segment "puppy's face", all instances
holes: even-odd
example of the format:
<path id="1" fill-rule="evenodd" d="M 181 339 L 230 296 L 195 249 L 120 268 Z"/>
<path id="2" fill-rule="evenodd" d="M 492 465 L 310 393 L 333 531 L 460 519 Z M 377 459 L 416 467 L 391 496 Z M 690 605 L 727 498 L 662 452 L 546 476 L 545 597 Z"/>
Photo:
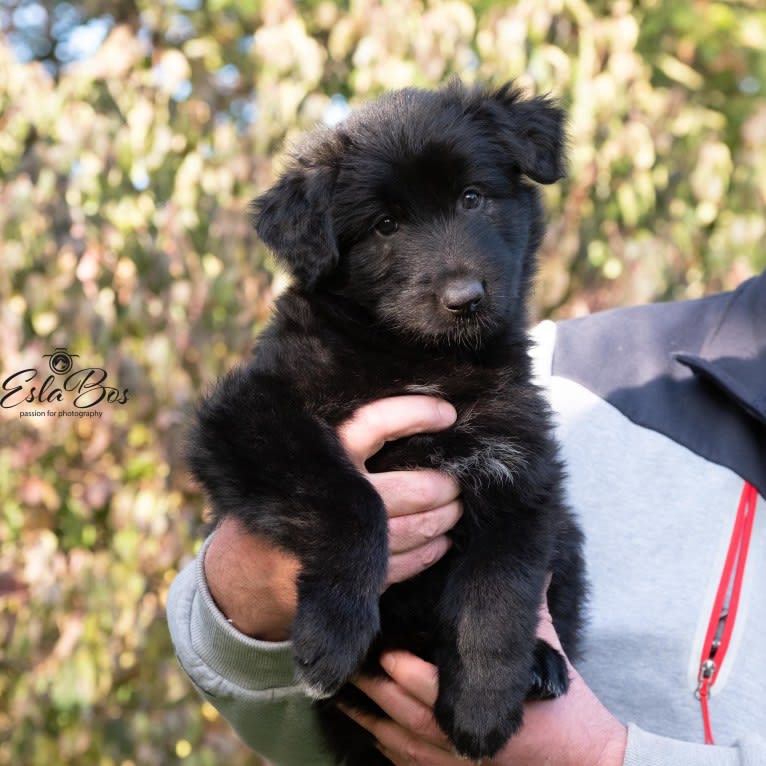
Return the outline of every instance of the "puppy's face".
<path id="1" fill-rule="evenodd" d="M 542 213 L 537 190 L 527 179 L 550 184 L 562 175 L 563 114 L 543 99 L 524 101 L 508 87 L 493 92 L 470 90 L 455 82 L 436 92 L 409 90 L 395 92 L 368 106 L 331 131 L 319 132 L 309 139 L 278 183 L 254 204 L 254 222 L 261 237 L 292 270 L 301 288 L 338 294 L 367 311 L 373 320 L 416 343 L 476 346 L 500 328 L 523 323 L 526 291 L 534 270 L 534 257 L 542 232 Z"/>
<path id="2" fill-rule="evenodd" d="M 349 145 L 336 184 L 332 213 L 339 249 L 338 264 L 329 285 L 354 302 L 368 309 L 377 320 L 414 341 L 475 345 L 514 316 L 522 306 L 528 272 L 541 230 L 541 213 L 536 190 L 517 177 L 499 171 L 499 152 L 486 137 L 479 135 L 471 121 L 460 119 L 448 133 L 431 129 L 385 144 L 386 126 L 365 145 Z M 384 154 L 371 161 L 369 150 L 384 148 Z"/>

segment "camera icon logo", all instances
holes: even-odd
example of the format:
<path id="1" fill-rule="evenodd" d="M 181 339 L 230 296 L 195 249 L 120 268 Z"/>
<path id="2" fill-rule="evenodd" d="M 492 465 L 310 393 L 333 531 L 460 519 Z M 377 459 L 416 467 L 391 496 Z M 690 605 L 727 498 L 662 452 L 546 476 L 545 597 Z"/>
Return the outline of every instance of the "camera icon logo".
<path id="1" fill-rule="evenodd" d="M 75 354 L 73 355 L 68 352 L 66 348 L 56 348 L 53 353 L 44 355 L 46 358 L 50 356 L 49 367 L 53 373 L 61 375 L 68 373 L 73 368 L 73 358 L 80 355 Z"/>

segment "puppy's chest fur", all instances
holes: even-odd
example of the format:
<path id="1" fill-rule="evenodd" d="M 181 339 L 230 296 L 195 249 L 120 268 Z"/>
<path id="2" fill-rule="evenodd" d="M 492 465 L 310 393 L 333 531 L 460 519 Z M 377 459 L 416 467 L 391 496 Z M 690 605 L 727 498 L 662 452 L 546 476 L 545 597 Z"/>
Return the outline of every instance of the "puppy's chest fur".
<path id="1" fill-rule="evenodd" d="M 306 411 L 335 428 L 362 405 L 383 397 L 413 394 L 436 396 L 452 403 L 459 415 L 454 427 L 434 434 L 420 434 L 386 444 L 367 464 L 373 472 L 397 468 L 432 467 L 447 471 L 478 490 L 486 477 L 512 482 L 516 473 L 524 469 L 532 455 L 544 450 L 546 405 L 536 388 L 529 383 L 531 373 L 525 333 L 502 332 L 482 348 L 473 350 L 429 347 L 407 342 L 340 310 L 336 311 L 331 299 L 318 302 L 291 291 L 280 299 L 274 320 L 260 340 L 252 364 L 258 372 L 276 376 Z"/>

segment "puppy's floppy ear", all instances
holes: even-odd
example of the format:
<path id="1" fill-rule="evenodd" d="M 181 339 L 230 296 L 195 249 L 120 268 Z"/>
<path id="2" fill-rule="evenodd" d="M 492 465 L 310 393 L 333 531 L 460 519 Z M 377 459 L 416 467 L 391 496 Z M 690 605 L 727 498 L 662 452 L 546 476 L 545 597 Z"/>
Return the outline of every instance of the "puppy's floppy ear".
<path id="1" fill-rule="evenodd" d="M 330 272 L 337 264 L 339 255 L 330 214 L 335 176 L 334 165 L 327 156 L 319 156 L 319 151 L 311 158 L 305 153 L 294 158 L 291 165 L 271 188 L 250 204 L 251 221 L 261 239 L 272 250 L 279 261 L 291 272 L 302 287 L 312 289 L 320 278 Z"/>
<path id="2" fill-rule="evenodd" d="M 478 115 L 495 133 L 493 138 L 522 173 L 533 180 L 543 184 L 552 184 L 566 175 L 566 161 L 565 156 L 566 140 L 564 127 L 566 114 L 549 98 L 540 96 L 526 101 L 521 93 L 509 83 L 494 91 L 486 92 L 483 102 L 478 111 Z"/>

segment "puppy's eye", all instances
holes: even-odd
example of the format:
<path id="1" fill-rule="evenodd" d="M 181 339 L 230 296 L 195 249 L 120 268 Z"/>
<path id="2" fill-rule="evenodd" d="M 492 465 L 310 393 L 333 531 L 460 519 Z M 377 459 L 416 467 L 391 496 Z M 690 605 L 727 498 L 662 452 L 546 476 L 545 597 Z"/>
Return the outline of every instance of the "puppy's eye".
<path id="1" fill-rule="evenodd" d="M 483 201 L 482 195 L 476 189 L 470 188 L 464 191 L 461 198 L 461 204 L 464 209 L 476 209 L 480 207 Z"/>
<path id="2" fill-rule="evenodd" d="M 398 230 L 399 226 L 397 220 L 390 216 L 383 216 L 375 225 L 375 230 L 383 236 L 391 236 Z"/>

